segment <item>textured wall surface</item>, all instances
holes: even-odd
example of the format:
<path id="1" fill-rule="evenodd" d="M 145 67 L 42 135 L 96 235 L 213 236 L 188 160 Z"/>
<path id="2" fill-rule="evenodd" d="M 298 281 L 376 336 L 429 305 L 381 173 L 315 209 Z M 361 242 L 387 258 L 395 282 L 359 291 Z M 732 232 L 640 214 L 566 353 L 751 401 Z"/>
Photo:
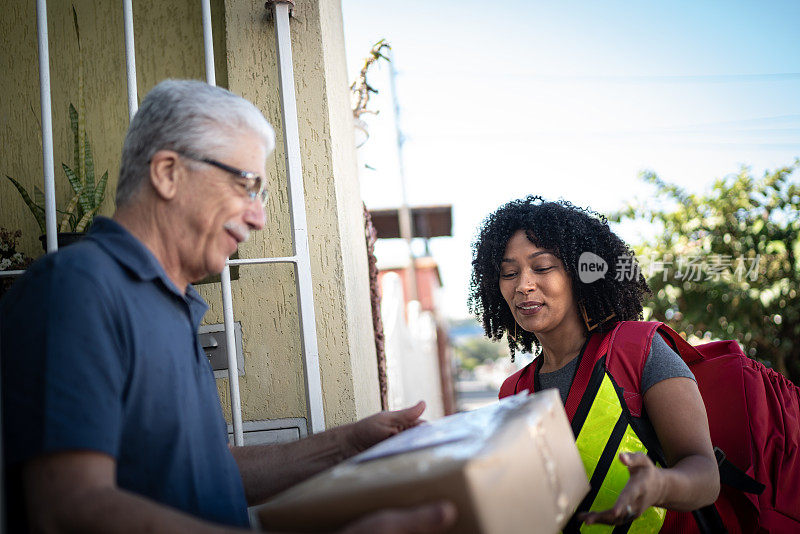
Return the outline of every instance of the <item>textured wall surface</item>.
<path id="1" fill-rule="evenodd" d="M 374 332 L 367 318 L 372 316 L 368 271 L 368 260 L 365 249 L 365 228 L 358 176 L 358 165 L 354 142 L 353 118 L 350 106 L 345 54 L 341 4 L 337 1 L 320 1 L 321 33 L 325 42 L 323 49 L 324 67 L 324 77 L 328 102 L 331 146 L 330 155 L 335 172 L 334 176 L 340 237 L 343 271 L 350 357 L 356 402 L 356 415 L 361 417 L 378 410 L 380 406 L 377 361 L 374 345 Z"/>
<path id="2" fill-rule="evenodd" d="M 0 173 L 14 177 L 31 192 L 34 184 L 42 188 L 42 166 L 37 38 L 35 2 L 14 1 L 5 4 L 0 21 L 0 61 L 4 74 L 1 80 L 3 97 L 0 101 L 0 143 L 3 152 Z M 105 13 L 91 2 L 75 2 L 80 27 L 85 81 L 86 127 L 94 153 L 95 166 L 99 177 L 105 169 L 109 169 L 109 187 L 112 192 L 116 181 L 119 158 L 118 152 L 127 122 L 122 46 L 122 12 Z M 74 29 L 70 2 L 51 1 L 48 10 L 48 24 L 51 73 L 53 134 L 57 204 L 62 207 L 68 202 L 71 191 L 61 168 L 62 161 L 72 167 L 72 137 L 68 117 L 69 102 L 78 107 L 78 43 Z M 23 231 L 23 250 L 36 257 L 42 253 L 38 238 L 40 231 L 33 218 L 10 183 L 3 177 L 0 187 L 3 208 L 0 214 L 0 225 Z M 109 213 L 113 208 L 112 195 L 107 194 L 101 213 Z"/>
<path id="3" fill-rule="evenodd" d="M 84 97 L 86 108 L 86 128 L 93 151 L 97 177 L 109 170 L 108 190 L 100 214 L 110 215 L 113 210 L 121 146 L 128 123 L 127 96 L 122 7 L 117 0 L 49 0 L 48 5 L 48 22 L 55 173 L 57 205 L 62 208 L 71 197 L 71 190 L 61 167 L 62 162 L 72 167 L 73 144 L 68 115 L 70 101 L 78 108 L 78 43 L 73 24 L 72 5 L 77 11 L 84 73 Z M 0 63 L 4 73 L 0 81 L 0 144 L 2 151 L 0 174 L 13 176 L 31 192 L 34 184 L 42 187 L 42 166 L 36 12 L 34 1 L 12 0 L 4 3 L 0 18 Z M 163 78 L 202 78 L 204 73 L 200 6 L 195 0 L 136 0 L 134 4 L 135 40 L 139 97 Z M 0 226 L 23 230 L 23 250 L 36 257 L 42 253 L 38 226 L 12 185 L 4 177 L 0 183 Z M 217 62 L 218 79 L 226 83 L 224 39 L 216 39 L 222 53 Z M 220 38 L 224 36 L 223 23 L 218 22 Z M 211 2 L 221 10 L 221 0 Z"/>
<path id="4" fill-rule="evenodd" d="M 324 403 L 328 427 L 345 423 L 379 409 L 376 362 L 370 321 L 368 277 L 362 214 L 349 109 L 340 4 L 338 0 L 300 1 L 291 24 L 295 75 Z M 245 376 L 240 379 L 244 420 L 305 417 L 305 400 L 294 272 L 291 265 L 241 266 L 239 279 L 232 282 L 234 319 L 242 323 Z M 277 131 L 277 150 L 267 163 L 270 198 L 265 232 L 255 232 L 239 252 L 241 258 L 290 255 L 292 250 L 281 121 L 274 25 L 261 0 L 213 0 L 212 4 L 217 82 L 257 104 Z M 122 141 L 128 122 L 122 7 L 117 0 L 74 1 L 79 19 L 84 66 L 87 127 L 99 173 L 109 169 L 109 187 L 101 213 L 111 215 Z M 6 3 L 0 17 L 0 65 L 4 70 L 0 108 L 1 173 L 16 177 L 29 189 L 42 182 L 42 169 L 35 10 L 33 3 L 16 0 Z M 204 78 L 201 12 L 197 0 L 138 0 L 134 2 L 135 40 L 139 96 L 164 78 Z M 53 112 L 57 200 L 66 204 L 69 187 L 59 163 L 72 164 L 72 142 L 67 113 L 69 101 L 76 102 L 78 49 L 69 1 L 50 0 L 48 8 L 53 94 Z M 31 255 L 41 255 L 37 225 L 8 180 L 0 181 L 0 226 L 24 230 L 23 249 Z M 205 323 L 222 323 L 220 284 L 205 284 L 198 288 L 210 305 Z M 228 380 L 218 381 L 223 406 L 229 416 Z"/>
<path id="5" fill-rule="evenodd" d="M 353 144 L 352 119 L 349 111 L 340 2 L 336 1 L 299 1 L 291 22 L 293 58 L 315 303 L 326 422 L 331 427 L 379 410 L 376 361 L 371 326 L 363 319 L 369 316 L 369 292 L 363 223 Z M 241 383 L 245 419 L 303 416 L 305 403 L 293 269 L 287 266 L 249 267 L 248 272 L 233 286 L 243 286 L 241 298 L 259 310 L 247 319 L 254 324 L 244 326 L 246 374 Z M 277 77 L 274 24 L 259 0 L 247 2 L 226 1 L 227 50 L 230 88 L 256 103 L 277 128 L 277 150 L 269 164 L 270 198 L 267 229 L 240 250 L 243 257 L 291 254 L 284 154 Z M 247 296 L 257 292 L 262 296 L 256 299 Z"/>

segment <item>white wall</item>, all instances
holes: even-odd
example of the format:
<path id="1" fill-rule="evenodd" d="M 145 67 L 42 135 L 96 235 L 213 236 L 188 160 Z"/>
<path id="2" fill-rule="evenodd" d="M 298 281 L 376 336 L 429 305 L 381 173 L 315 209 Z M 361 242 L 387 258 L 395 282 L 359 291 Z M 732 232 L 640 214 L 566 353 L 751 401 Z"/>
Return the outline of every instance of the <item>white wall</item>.
<path id="1" fill-rule="evenodd" d="M 423 418 L 430 420 L 441 418 L 444 414 L 436 341 L 436 328 L 433 316 L 430 312 L 420 310 L 419 303 L 415 301 L 409 304 L 407 312 L 408 323 L 404 316 L 404 302 L 400 277 L 395 273 L 386 273 L 382 279 L 381 288 L 382 292 L 381 311 L 385 335 L 385 348 L 387 367 L 389 409 L 396 409 L 406 407 L 415 403 L 419 400 L 424 400 L 428 404 Z"/>

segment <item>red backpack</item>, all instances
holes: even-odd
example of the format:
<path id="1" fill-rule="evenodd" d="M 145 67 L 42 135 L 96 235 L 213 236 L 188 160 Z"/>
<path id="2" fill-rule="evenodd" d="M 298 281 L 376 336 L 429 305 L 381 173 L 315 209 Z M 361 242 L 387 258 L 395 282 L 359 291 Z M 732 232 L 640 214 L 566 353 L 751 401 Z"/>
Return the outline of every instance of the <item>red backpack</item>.
<path id="1" fill-rule="evenodd" d="M 591 340 L 585 354 L 595 356 L 582 358 L 573 387 L 577 384 L 585 369 L 607 354 L 606 367 L 624 391 L 624 399 L 632 414 L 640 414 L 642 401 L 640 387 L 641 374 L 653 336 L 657 331 L 685 361 L 695 376 L 707 411 L 712 442 L 716 449 L 722 487 L 716 508 L 726 527 L 733 532 L 784 533 L 800 532 L 800 389 L 780 374 L 745 356 L 736 341 L 717 341 L 694 347 L 662 322 L 620 321 L 600 342 Z M 690 513 L 669 512 L 661 532 L 699 532 L 701 527 L 689 517 Z M 530 365 L 508 378 L 499 392 L 501 397 L 526 388 L 533 389 L 533 373 Z M 568 407 L 579 399 L 569 393 Z M 704 516 L 695 515 L 699 522 Z"/>

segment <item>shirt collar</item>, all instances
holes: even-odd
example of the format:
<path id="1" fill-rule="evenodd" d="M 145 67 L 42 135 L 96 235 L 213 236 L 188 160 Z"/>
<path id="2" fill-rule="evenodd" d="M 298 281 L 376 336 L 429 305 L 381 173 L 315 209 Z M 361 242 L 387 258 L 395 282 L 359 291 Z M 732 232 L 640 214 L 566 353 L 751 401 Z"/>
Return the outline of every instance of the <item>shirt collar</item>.
<path id="1" fill-rule="evenodd" d="M 192 285 L 188 285 L 186 294 L 179 290 L 166 274 L 161 264 L 148 248 L 119 223 L 107 217 L 97 216 L 93 221 L 86 238 L 95 242 L 131 273 L 141 280 L 148 281 L 157 279 L 161 281 L 166 288 L 189 303 L 194 317 L 202 309 L 202 316 L 209 307 Z"/>

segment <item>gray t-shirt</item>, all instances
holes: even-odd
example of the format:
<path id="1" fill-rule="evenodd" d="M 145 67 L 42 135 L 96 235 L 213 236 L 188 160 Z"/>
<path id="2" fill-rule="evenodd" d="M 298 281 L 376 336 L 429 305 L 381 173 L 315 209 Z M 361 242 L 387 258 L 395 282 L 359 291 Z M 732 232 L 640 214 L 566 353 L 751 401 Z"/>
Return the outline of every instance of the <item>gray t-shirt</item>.
<path id="1" fill-rule="evenodd" d="M 672 349 L 660 335 L 654 335 L 649 354 L 645 362 L 641 382 L 641 393 L 644 394 L 650 387 L 663 380 L 676 377 L 686 377 L 695 380 L 694 376 L 680 356 Z M 552 372 L 539 374 L 539 380 L 542 389 L 553 388 L 559 389 L 562 400 L 565 404 L 579 359 L 576 357 L 560 369 Z"/>

